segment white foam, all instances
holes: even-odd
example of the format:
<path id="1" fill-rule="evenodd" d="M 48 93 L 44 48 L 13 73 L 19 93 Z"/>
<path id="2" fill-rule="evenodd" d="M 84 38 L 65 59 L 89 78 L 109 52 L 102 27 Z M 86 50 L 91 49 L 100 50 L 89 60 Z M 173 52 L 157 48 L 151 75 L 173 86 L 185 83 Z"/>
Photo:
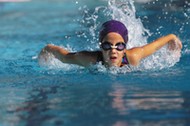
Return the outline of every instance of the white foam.
<path id="1" fill-rule="evenodd" d="M 56 58 L 55 58 L 53 54 L 49 52 L 45 52 L 43 55 L 39 55 L 38 57 L 38 61 L 40 66 L 43 67 L 50 69 L 61 69 L 65 71 L 69 71 L 71 70 L 80 68 L 80 67 L 75 65 L 63 63 L 59 60 Z M 69 51 L 73 52 L 73 49 L 68 45 L 65 47 L 61 46 L 64 48 Z"/>

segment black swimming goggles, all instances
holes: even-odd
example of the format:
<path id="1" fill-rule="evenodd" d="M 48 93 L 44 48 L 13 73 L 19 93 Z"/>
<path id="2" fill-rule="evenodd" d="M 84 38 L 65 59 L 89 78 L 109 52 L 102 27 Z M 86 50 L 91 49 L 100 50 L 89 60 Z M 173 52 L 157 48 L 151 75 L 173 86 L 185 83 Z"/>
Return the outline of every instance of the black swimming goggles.
<path id="1" fill-rule="evenodd" d="M 119 42 L 114 45 L 113 45 L 110 43 L 106 41 L 106 42 L 101 43 L 100 46 L 103 50 L 107 51 L 113 49 L 117 49 L 115 50 L 121 51 L 125 49 L 126 48 L 126 44 L 123 42 Z"/>

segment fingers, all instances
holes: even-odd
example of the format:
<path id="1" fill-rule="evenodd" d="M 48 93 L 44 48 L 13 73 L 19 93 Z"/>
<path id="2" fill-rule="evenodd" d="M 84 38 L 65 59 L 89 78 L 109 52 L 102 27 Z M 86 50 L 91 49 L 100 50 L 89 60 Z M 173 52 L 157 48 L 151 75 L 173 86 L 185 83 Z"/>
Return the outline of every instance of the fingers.
<path id="1" fill-rule="evenodd" d="M 177 37 L 176 39 L 169 41 L 168 45 L 168 49 L 171 50 L 181 50 L 182 48 L 182 43 Z"/>
<path id="2" fill-rule="evenodd" d="M 177 46 L 180 48 L 178 49 L 182 49 L 182 43 L 177 37 L 177 40 L 175 40 L 177 44 Z"/>
<path id="3" fill-rule="evenodd" d="M 44 59 L 42 60 L 47 61 L 50 49 L 51 45 L 49 43 L 48 45 L 44 47 L 41 51 L 38 56 L 39 59 Z"/>

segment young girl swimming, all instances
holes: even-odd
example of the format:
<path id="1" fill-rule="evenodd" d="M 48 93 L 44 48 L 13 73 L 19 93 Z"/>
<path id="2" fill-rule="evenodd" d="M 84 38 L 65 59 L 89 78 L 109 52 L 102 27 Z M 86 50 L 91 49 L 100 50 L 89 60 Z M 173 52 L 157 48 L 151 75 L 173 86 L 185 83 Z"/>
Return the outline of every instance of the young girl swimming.
<path id="1" fill-rule="evenodd" d="M 49 44 L 42 49 L 39 55 L 39 59 L 41 57 L 45 59 L 47 55 L 45 55 L 47 52 L 53 54 L 55 58 L 56 58 L 63 62 L 64 63 L 75 64 L 83 66 L 88 66 L 92 64 L 97 64 L 95 63 L 100 62 L 107 67 L 113 67 L 111 66 L 121 67 L 128 64 L 129 65 L 137 66 L 143 58 L 145 58 L 150 55 L 154 53 L 162 47 L 168 44 L 168 49 L 171 50 L 177 50 L 181 51 L 182 45 L 181 41 L 174 34 L 170 34 L 166 36 L 160 38 L 150 43 L 140 47 L 135 47 L 130 49 L 126 49 L 126 45 L 128 41 L 128 31 L 124 24 L 122 22 L 114 20 L 110 20 L 104 23 L 103 22 L 100 32 L 99 37 L 100 47 L 101 51 L 86 51 L 74 52 L 70 52 L 61 47 Z"/>

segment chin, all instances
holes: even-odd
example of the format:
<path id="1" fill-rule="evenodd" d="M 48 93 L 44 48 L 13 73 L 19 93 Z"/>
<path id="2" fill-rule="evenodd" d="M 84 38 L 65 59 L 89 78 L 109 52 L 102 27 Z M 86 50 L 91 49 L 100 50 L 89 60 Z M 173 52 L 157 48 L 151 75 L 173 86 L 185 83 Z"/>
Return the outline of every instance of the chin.
<path id="1" fill-rule="evenodd" d="M 110 62 L 109 67 L 121 67 L 116 63 L 111 63 Z"/>

